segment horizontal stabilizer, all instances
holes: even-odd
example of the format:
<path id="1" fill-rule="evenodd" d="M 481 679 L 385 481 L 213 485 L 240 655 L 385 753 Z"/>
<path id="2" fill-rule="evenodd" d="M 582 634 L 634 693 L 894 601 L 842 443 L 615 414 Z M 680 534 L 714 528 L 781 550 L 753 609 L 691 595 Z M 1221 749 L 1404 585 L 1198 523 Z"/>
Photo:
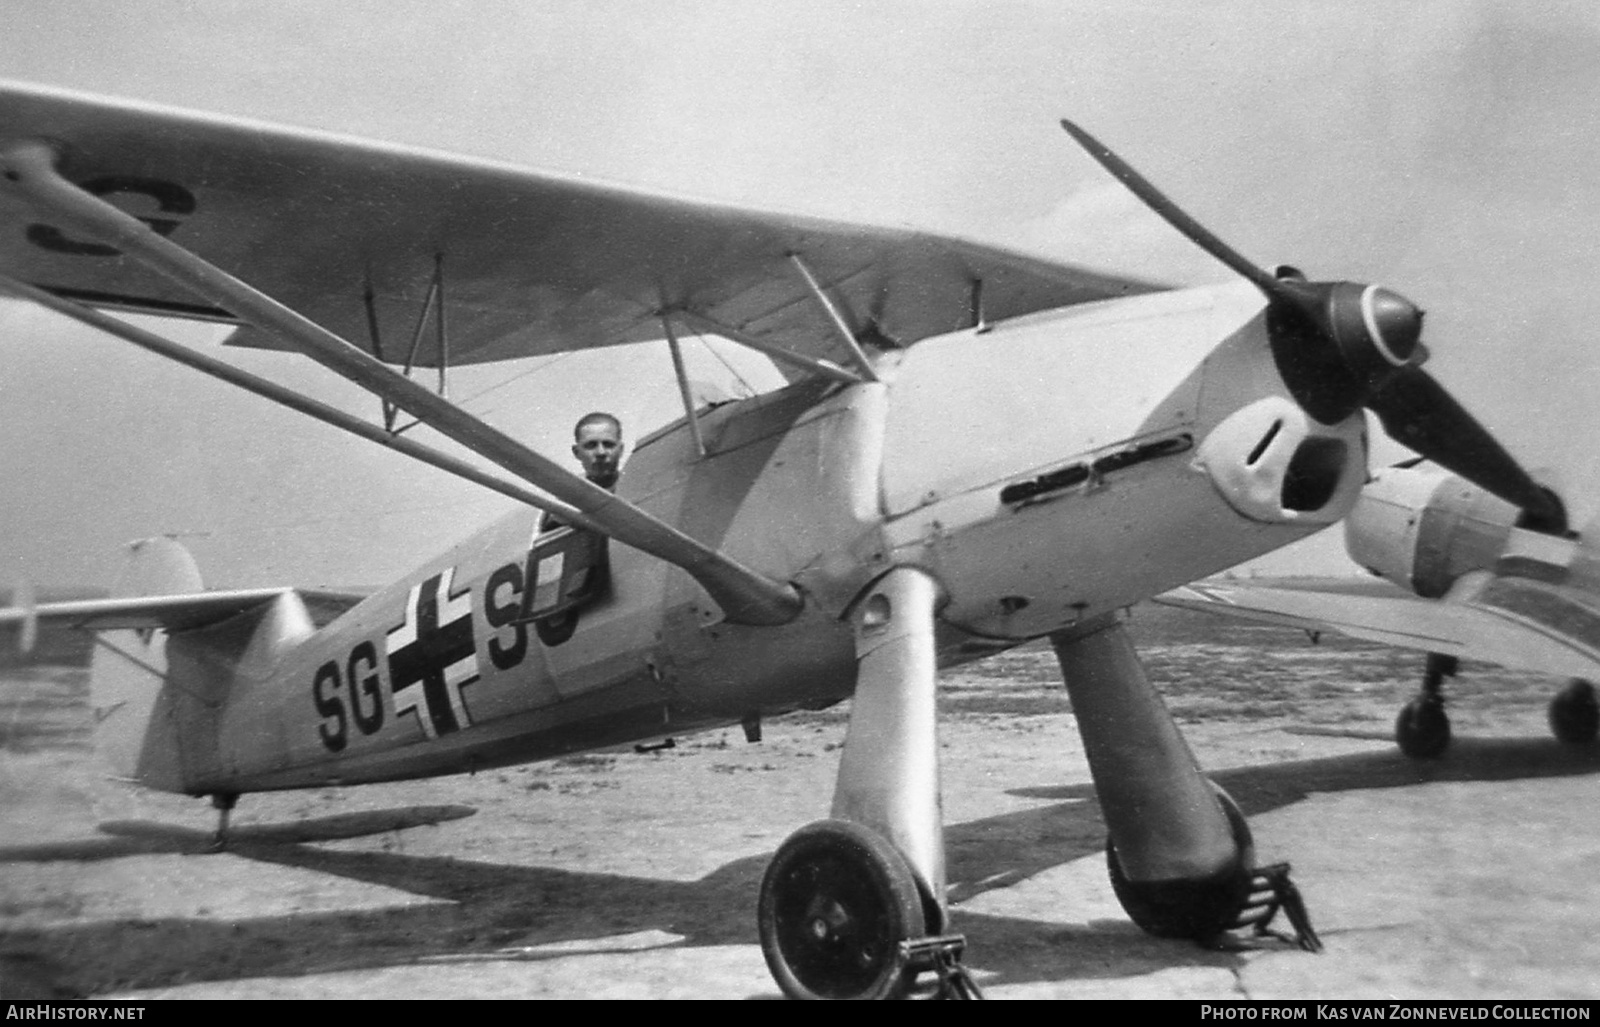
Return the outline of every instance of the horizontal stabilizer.
<path id="1" fill-rule="evenodd" d="M 65 623 L 75 628 L 94 631 L 164 629 L 172 632 L 197 628 L 222 621 L 262 605 L 293 589 L 279 588 L 208 591 L 199 593 L 69 601 L 0 608 L 0 625 L 27 624 L 30 618 L 40 622 Z M 314 591 L 299 591 L 317 623 L 324 623 L 364 597 L 356 594 Z"/>

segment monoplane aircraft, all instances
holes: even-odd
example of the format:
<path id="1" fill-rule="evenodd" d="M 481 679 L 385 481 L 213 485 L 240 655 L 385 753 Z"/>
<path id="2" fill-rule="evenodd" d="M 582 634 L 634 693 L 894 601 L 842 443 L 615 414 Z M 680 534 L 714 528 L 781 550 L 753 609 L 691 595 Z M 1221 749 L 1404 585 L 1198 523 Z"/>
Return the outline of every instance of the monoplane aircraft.
<path id="1" fill-rule="evenodd" d="M 1420 693 L 1402 707 L 1396 721 L 1396 740 L 1404 753 L 1419 758 L 1438 757 L 1449 747 L 1451 731 L 1442 691 L 1444 678 L 1456 675 L 1462 657 L 1569 678 L 1548 705 L 1551 732 L 1564 743 L 1591 744 L 1600 732 L 1600 707 L 1592 681 L 1600 679 L 1600 559 L 1592 546 L 1593 531 L 1554 534 L 1525 527 L 1519 509 L 1466 480 L 1425 462 L 1411 461 L 1377 472 L 1344 524 L 1347 549 L 1355 562 L 1413 595 L 1348 587 L 1270 587 L 1234 582 L 1206 582 L 1180 588 L 1157 598 L 1167 604 L 1311 630 L 1334 630 L 1354 637 L 1429 653 Z"/>
<path id="2" fill-rule="evenodd" d="M 853 699 L 830 817 L 797 830 L 776 852 L 759 891 L 758 928 L 767 963 L 786 994 L 830 998 L 904 995 L 922 973 L 947 992 L 970 993 L 947 902 L 934 696 L 938 670 L 1048 636 L 1059 659 L 1109 831 L 1108 861 L 1119 898 L 1138 925 L 1162 935 L 1204 938 L 1299 907 L 1285 867 L 1257 867 L 1244 817 L 1204 775 L 1141 666 L 1118 611 L 1281 546 L 1342 519 L 1367 481 L 1366 409 L 1400 441 L 1512 503 L 1544 531 L 1564 531 L 1560 506 L 1422 369 L 1421 310 L 1387 288 L 1263 269 L 1221 242 L 1079 127 L 1062 127 L 1161 216 L 1245 280 L 1179 291 L 939 235 L 698 202 L 481 160 L 18 84 L 0 84 L 0 270 L 6 290 L 515 498 L 524 507 L 367 597 L 288 587 L 206 592 L 190 556 L 170 539 L 137 546 L 120 598 L 6 611 L 16 623 L 50 615 L 104 634 L 91 679 L 102 745 L 120 775 L 154 788 L 212 798 L 223 816 L 242 793 L 450 774 L 735 722 Z M 711 408 L 694 404 L 678 360 L 684 417 L 640 441 L 613 495 L 481 420 L 408 372 L 652 339 L 677 354 L 682 331 L 709 332 L 769 355 L 789 376 L 784 389 Z M 297 350 L 501 468 L 492 473 L 103 313 L 110 308 L 234 324 L 228 345 Z M 1317 944 L 1302 914 L 1299 941 Z"/>

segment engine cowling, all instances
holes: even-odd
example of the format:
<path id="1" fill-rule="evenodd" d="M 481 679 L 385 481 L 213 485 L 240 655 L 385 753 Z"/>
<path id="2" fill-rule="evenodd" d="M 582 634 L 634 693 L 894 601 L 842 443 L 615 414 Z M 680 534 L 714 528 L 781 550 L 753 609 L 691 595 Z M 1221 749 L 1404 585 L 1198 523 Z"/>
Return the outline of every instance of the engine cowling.
<path id="1" fill-rule="evenodd" d="M 1288 397 L 1270 396 L 1240 408 L 1210 431 L 1199 447 L 1194 464 L 1207 473 L 1221 496 L 1241 515 L 1264 524 L 1330 525 L 1345 515 L 1357 498 L 1366 474 L 1364 420 L 1351 416 L 1331 425 L 1318 422 Z"/>
<path id="2" fill-rule="evenodd" d="M 1390 467 L 1376 473 L 1363 489 L 1345 524 L 1346 546 L 1350 557 L 1363 567 L 1426 598 L 1440 598 L 1462 574 L 1492 566 L 1502 553 L 1521 514 L 1520 509 L 1458 476 L 1428 463 L 1407 467 Z"/>

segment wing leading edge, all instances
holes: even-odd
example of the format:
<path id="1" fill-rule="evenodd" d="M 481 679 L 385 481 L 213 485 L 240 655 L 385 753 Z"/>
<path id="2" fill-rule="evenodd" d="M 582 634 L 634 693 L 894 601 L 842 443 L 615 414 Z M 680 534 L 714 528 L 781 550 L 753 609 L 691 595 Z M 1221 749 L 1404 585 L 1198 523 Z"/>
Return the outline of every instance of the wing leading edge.
<path id="1" fill-rule="evenodd" d="M 180 631 L 206 626 L 249 611 L 290 592 L 297 593 L 320 627 L 365 597 L 351 593 L 280 588 L 259 588 L 180 594 L 80 600 L 0 607 L 0 626 L 25 625 L 32 621 L 63 622 L 74 628 L 93 631 L 162 629 Z"/>
<path id="2" fill-rule="evenodd" d="M 1159 603 L 1253 621 L 1312 630 L 1331 630 L 1356 638 L 1402 648 L 1453 655 L 1551 675 L 1590 678 L 1600 677 L 1600 616 L 1572 590 L 1485 574 L 1469 575 L 1445 599 L 1429 600 L 1405 596 L 1374 596 L 1284 587 L 1243 586 L 1232 583 L 1201 583 L 1174 590 L 1157 597 Z"/>
<path id="3" fill-rule="evenodd" d="M 65 176 L 123 207 L 198 255 L 388 361 L 435 365 L 445 358 L 435 333 L 417 331 L 432 307 L 443 303 L 450 363 L 482 362 L 661 338 L 660 310 L 676 308 L 804 357 L 847 363 L 849 348 L 792 263 L 799 254 L 863 341 L 902 345 L 971 325 L 979 313 L 992 321 L 1050 308 L 1154 290 L 1150 283 L 1105 275 L 951 237 L 698 202 L 500 163 L 0 80 L 0 141 L 40 137 L 63 152 Z M 99 305 L 231 321 L 231 312 L 198 299 L 104 245 L 88 242 L 0 190 L 0 265 L 37 286 Z M 237 345 L 280 347 L 272 336 L 245 326 L 231 340 Z"/>

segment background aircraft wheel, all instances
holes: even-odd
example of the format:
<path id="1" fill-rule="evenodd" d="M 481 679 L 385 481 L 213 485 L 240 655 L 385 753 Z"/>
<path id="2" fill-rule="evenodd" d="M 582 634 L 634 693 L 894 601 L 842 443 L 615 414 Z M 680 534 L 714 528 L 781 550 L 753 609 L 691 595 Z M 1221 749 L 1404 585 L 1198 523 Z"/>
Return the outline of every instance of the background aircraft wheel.
<path id="1" fill-rule="evenodd" d="M 1571 744 L 1586 744 L 1594 742 L 1600 731 L 1600 706 L 1594 686 L 1584 679 L 1573 679 L 1549 702 L 1548 719 L 1553 734 L 1560 741 Z"/>
<path id="2" fill-rule="evenodd" d="M 763 954 L 776 981 L 788 997 L 806 999 L 889 999 L 903 996 L 915 976 L 900 963 L 899 942 L 925 934 L 921 894 L 907 861 L 887 840 L 861 825 L 837 819 L 813 823 L 792 834 L 777 851 L 761 883 L 758 918 Z"/>
<path id="3" fill-rule="evenodd" d="M 1106 854 L 1109 877 L 1116 897 L 1132 921 L 1143 930 L 1157 937 L 1205 940 L 1231 928 L 1249 900 L 1254 859 L 1253 836 L 1245 817 L 1231 796 L 1213 783 L 1213 788 L 1227 816 L 1237 851 L 1236 862 L 1210 878 L 1190 880 L 1134 882 L 1126 878 L 1112 838 L 1108 837 Z"/>
<path id="4" fill-rule="evenodd" d="M 1397 744 L 1403 753 L 1412 758 L 1428 759 L 1440 757 L 1448 747 L 1451 736 L 1450 724 L 1441 699 L 1424 695 L 1413 699 L 1403 706 L 1396 720 L 1395 731 Z"/>

